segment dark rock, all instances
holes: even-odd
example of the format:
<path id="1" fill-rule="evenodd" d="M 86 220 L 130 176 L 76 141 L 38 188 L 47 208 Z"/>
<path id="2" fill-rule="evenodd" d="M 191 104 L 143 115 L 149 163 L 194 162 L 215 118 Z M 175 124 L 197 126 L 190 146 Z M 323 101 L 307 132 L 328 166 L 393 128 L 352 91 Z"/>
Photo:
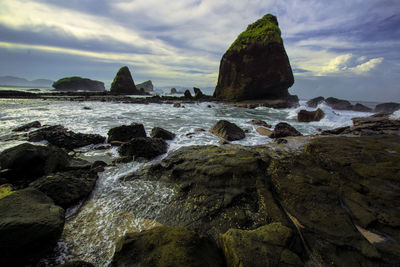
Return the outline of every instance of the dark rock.
<path id="1" fill-rule="evenodd" d="M 353 106 L 353 110 L 355 111 L 362 112 L 372 112 L 372 109 L 368 107 L 366 107 L 366 106 L 359 103 L 357 103 L 357 104 Z"/>
<path id="2" fill-rule="evenodd" d="M 326 99 L 325 98 L 325 103 L 332 108 L 338 110 L 352 110 L 353 108 L 352 104 L 349 101 L 335 98 L 331 97 L 330 97 Z"/>
<path id="3" fill-rule="evenodd" d="M 213 134 L 229 141 L 240 140 L 244 138 L 245 138 L 245 134 L 243 130 L 235 124 L 225 120 L 219 120 L 214 126 L 213 125 L 209 131 Z"/>
<path id="4" fill-rule="evenodd" d="M 304 122 L 319 121 L 325 116 L 324 112 L 319 108 L 318 109 L 314 111 L 300 110 L 298 114 L 297 119 L 300 122 Z"/>
<path id="5" fill-rule="evenodd" d="M 269 99 L 277 99 L 289 97 L 288 88 L 292 86 L 294 82 L 293 74 L 281 37 L 281 32 L 278 26 L 277 18 L 271 14 L 267 14 L 263 18 L 248 26 L 246 31 L 242 32 L 223 56 L 220 64 L 218 82 L 214 94 L 216 98 L 223 100 Z"/>
<path id="6" fill-rule="evenodd" d="M 179 103 L 175 103 L 174 102 L 173 107 L 177 108 L 181 107 L 181 104 Z"/>
<path id="7" fill-rule="evenodd" d="M 309 107 L 315 108 L 321 103 L 325 100 L 325 98 L 321 96 L 314 98 L 307 101 L 306 105 Z"/>
<path id="8" fill-rule="evenodd" d="M 56 266 L 58 267 L 96 267 L 93 264 L 88 262 L 82 261 L 78 260 L 80 261 L 72 261 L 62 264 Z"/>
<path id="9" fill-rule="evenodd" d="M 15 185 L 26 185 L 31 181 L 41 176 L 49 174 L 58 171 L 66 169 L 69 163 L 69 157 L 63 150 L 56 147 L 36 146 L 28 143 L 24 143 L 15 147 L 10 148 L 4 151 L 0 155 L 0 163 L 2 170 L 7 169 L 8 170 L 6 175 L 3 172 L 2 177 L 5 175 L 9 182 Z"/>
<path id="10" fill-rule="evenodd" d="M 261 126 L 266 128 L 270 128 L 273 126 L 269 124 L 264 121 L 260 120 L 252 120 L 247 122 L 247 123 L 254 125 L 256 125 Z"/>
<path id="11" fill-rule="evenodd" d="M 191 99 L 192 97 L 191 92 L 187 89 L 186 91 L 185 89 L 184 96 L 186 98 Z"/>
<path id="12" fill-rule="evenodd" d="M 200 99 L 204 97 L 204 95 L 200 89 L 195 87 L 193 87 L 194 93 L 195 93 L 194 98 L 196 99 Z"/>
<path id="13" fill-rule="evenodd" d="M 273 132 L 273 131 L 263 127 L 259 127 L 255 130 L 260 134 L 268 137 L 272 137 L 271 136 Z"/>
<path id="14" fill-rule="evenodd" d="M 280 138 L 290 136 L 299 136 L 303 135 L 299 132 L 293 127 L 287 123 L 281 122 L 276 125 L 272 134 L 271 134 L 270 138 Z"/>
<path id="15" fill-rule="evenodd" d="M 112 141 L 127 142 L 134 138 L 141 137 L 146 137 L 146 133 L 143 124 L 133 123 L 129 125 L 123 125 L 113 128 L 108 131 L 108 137 L 107 141 L 113 145 Z"/>
<path id="16" fill-rule="evenodd" d="M 140 90 L 141 89 L 143 89 L 145 93 L 146 92 L 152 92 L 154 88 L 154 87 L 151 80 L 147 80 L 149 81 L 146 81 L 142 83 L 136 85 L 136 88 Z"/>
<path id="17" fill-rule="evenodd" d="M 128 157 L 134 160 L 138 158 L 153 159 L 153 158 L 166 153 L 168 149 L 168 144 L 164 140 L 160 138 L 139 137 L 131 140 L 127 143 L 123 144 L 118 150 L 119 154 L 124 157 Z"/>
<path id="18" fill-rule="evenodd" d="M 118 241 L 117 246 L 112 262 L 109 266 L 153 266 L 157 267 L 170 266 L 184 267 L 219 266 L 225 266 L 223 257 L 215 243 L 206 237 L 200 236 L 195 232 L 183 227 L 164 226 L 137 233 L 130 233 Z"/>
<path id="19" fill-rule="evenodd" d="M 45 194 L 53 200 L 55 204 L 60 206 L 66 209 L 67 208 L 77 203 L 81 200 L 87 197 L 92 191 L 96 183 L 98 177 L 96 173 L 89 170 L 74 170 L 76 171 L 61 172 L 41 177 L 30 184 L 29 186 L 38 190 Z"/>
<path id="20" fill-rule="evenodd" d="M 113 81 L 111 85 L 110 92 L 113 94 L 134 95 L 137 95 L 142 94 L 136 87 L 128 67 L 124 66 L 124 67 L 120 68 Z"/>
<path id="21" fill-rule="evenodd" d="M 97 134 L 92 134 L 76 133 L 68 130 L 59 124 L 54 126 L 45 126 L 33 132 L 29 133 L 29 141 L 33 142 L 37 142 L 45 140 L 51 144 L 57 146 L 61 148 L 65 148 L 71 150 L 81 147 L 93 144 L 100 144 L 105 142 L 106 138 Z"/>
<path id="22" fill-rule="evenodd" d="M 279 138 L 278 140 L 277 138 L 275 142 L 278 144 L 286 144 L 289 142 L 287 140 L 283 138 Z"/>
<path id="23" fill-rule="evenodd" d="M 85 107 L 87 106 L 83 107 L 84 110 L 93 110 L 89 107 Z"/>
<path id="24" fill-rule="evenodd" d="M 91 166 L 91 170 L 95 172 L 102 172 L 104 171 L 104 167 L 108 166 L 108 164 L 107 163 L 103 161 L 98 160 L 94 162 L 93 163 Z"/>
<path id="25" fill-rule="evenodd" d="M 170 93 L 171 94 L 178 94 L 178 92 L 176 88 L 171 88 Z"/>
<path id="26" fill-rule="evenodd" d="M 384 113 L 389 114 L 394 112 L 400 109 L 400 104 L 398 103 L 391 102 L 387 103 L 377 104 L 373 112 L 378 113 Z"/>
<path id="27" fill-rule="evenodd" d="M 28 264 L 34 264 L 46 254 L 52 250 L 62 233 L 64 222 L 64 211 L 61 207 L 55 206 L 52 200 L 42 193 L 33 189 L 24 189 L 26 190 L 17 191 L 6 197 L 0 199 L 0 249 L 1 253 L 0 262 L 0 266 L 24 266 Z"/>
<path id="28" fill-rule="evenodd" d="M 58 91 L 105 91 L 105 87 L 103 82 L 98 81 L 79 77 L 75 76 L 73 77 L 69 77 L 63 78 L 55 82 L 54 82 L 52 86 Z"/>
<path id="29" fill-rule="evenodd" d="M 13 132 L 17 132 L 26 131 L 32 128 L 39 128 L 41 127 L 41 123 L 38 121 L 35 121 L 28 123 L 18 127 L 12 130 Z"/>
<path id="30" fill-rule="evenodd" d="M 176 135 L 173 133 L 159 127 L 154 127 L 151 132 L 150 137 L 155 138 L 160 138 L 166 140 L 172 140 L 174 139 Z"/>
<path id="31" fill-rule="evenodd" d="M 266 225 L 254 230 L 247 230 L 231 229 L 219 237 L 219 241 L 226 259 L 227 266 L 231 267 L 236 266 L 304 266 L 304 264 L 298 256 L 287 248 L 291 242 L 294 235 L 291 229 L 278 222 Z"/>

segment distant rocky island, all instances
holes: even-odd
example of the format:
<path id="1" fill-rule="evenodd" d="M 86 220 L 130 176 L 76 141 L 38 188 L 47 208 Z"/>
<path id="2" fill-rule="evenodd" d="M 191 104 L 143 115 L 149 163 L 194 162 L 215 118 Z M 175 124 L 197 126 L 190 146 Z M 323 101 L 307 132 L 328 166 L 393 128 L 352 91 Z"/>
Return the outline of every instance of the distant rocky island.
<path id="1" fill-rule="evenodd" d="M 80 77 L 76 76 L 72 76 L 74 77 L 67 77 L 57 80 L 59 81 L 54 82 L 52 86 L 58 91 L 105 91 L 105 87 L 103 82 L 98 81 Z"/>
<path id="2" fill-rule="evenodd" d="M 1 76 L 0 79 L 0 86 L 9 87 L 38 87 L 51 88 L 54 81 L 46 79 L 37 79 L 30 81 L 24 78 L 17 77 L 13 76 Z"/>

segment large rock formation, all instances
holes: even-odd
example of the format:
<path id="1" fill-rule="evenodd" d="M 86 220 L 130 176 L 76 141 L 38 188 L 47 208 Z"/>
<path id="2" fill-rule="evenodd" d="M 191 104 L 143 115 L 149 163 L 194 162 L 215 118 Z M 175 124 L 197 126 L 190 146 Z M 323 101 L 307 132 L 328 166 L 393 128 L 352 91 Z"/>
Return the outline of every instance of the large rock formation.
<path id="1" fill-rule="evenodd" d="M 79 77 L 76 76 L 72 77 L 67 77 L 57 80 L 59 81 L 54 82 L 52 86 L 58 91 L 105 91 L 105 87 L 103 82 L 98 81 Z"/>
<path id="2" fill-rule="evenodd" d="M 294 78 L 287 54 L 286 54 L 281 36 L 281 32 L 278 26 L 277 18 L 271 14 L 267 14 L 263 18 L 248 26 L 246 30 L 242 32 L 221 59 L 218 82 L 214 95 L 217 99 L 228 100 L 267 99 L 280 99 L 289 97 L 288 88 L 292 86 L 294 82 Z"/>
<path id="3" fill-rule="evenodd" d="M 111 85 L 110 91 L 113 94 L 137 95 L 142 93 L 137 89 L 135 85 L 128 67 L 126 66 L 125 66 L 120 68 L 113 81 Z"/>
<path id="4" fill-rule="evenodd" d="M 154 88 L 154 87 L 151 80 L 147 80 L 149 81 L 146 81 L 142 83 L 136 85 L 137 89 L 142 90 L 142 88 L 144 92 L 152 92 Z"/>

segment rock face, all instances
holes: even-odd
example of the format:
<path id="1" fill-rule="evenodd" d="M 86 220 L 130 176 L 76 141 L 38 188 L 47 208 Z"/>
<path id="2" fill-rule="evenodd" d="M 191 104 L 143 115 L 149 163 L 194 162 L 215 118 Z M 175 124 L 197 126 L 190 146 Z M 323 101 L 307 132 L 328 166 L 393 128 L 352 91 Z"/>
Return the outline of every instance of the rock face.
<path id="1" fill-rule="evenodd" d="M 76 133 L 68 130 L 61 125 L 57 125 L 53 126 L 45 126 L 33 132 L 29 133 L 29 141 L 34 142 L 38 142 L 44 140 L 48 141 L 51 144 L 59 147 L 68 149 L 70 150 L 92 144 L 99 144 L 104 143 L 106 138 L 97 134 L 92 134 Z"/>
<path id="2" fill-rule="evenodd" d="M 400 104 L 398 103 L 388 102 L 390 103 L 384 103 L 376 105 L 375 109 L 374 110 L 375 113 L 393 113 L 395 111 L 400 109 Z"/>
<path id="3" fill-rule="evenodd" d="M 189 267 L 200 267 L 205 266 L 216 267 L 220 267 L 224 266 L 223 256 L 221 254 L 215 243 L 205 237 L 201 237 L 195 232 L 184 227 L 163 226 L 138 233 L 132 233 L 128 234 L 123 238 L 119 240 L 112 262 L 110 266 L 147 266 L 162 267 L 166 266 Z"/>
<path id="4" fill-rule="evenodd" d="M 54 82 L 52 86 L 58 91 L 105 91 L 105 87 L 103 82 L 98 81 L 79 77 L 75 76 L 73 77 L 69 77 L 63 78 L 55 82 Z"/>
<path id="5" fill-rule="evenodd" d="M 151 132 L 150 137 L 155 138 L 160 138 L 164 140 L 172 140 L 174 139 L 176 135 L 173 133 L 162 128 L 158 127 L 154 127 Z"/>
<path id="6" fill-rule="evenodd" d="M 298 114 L 297 119 L 300 122 L 304 122 L 319 121 L 323 118 L 325 114 L 324 113 L 319 107 L 318 109 L 314 111 L 300 110 Z"/>
<path id="7" fill-rule="evenodd" d="M 143 94 L 137 88 L 135 85 L 128 67 L 126 66 L 125 66 L 120 68 L 115 77 L 111 85 L 110 92 L 113 94 L 132 95 L 136 95 Z"/>
<path id="8" fill-rule="evenodd" d="M 315 108 L 321 103 L 325 100 L 325 98 L 321 96 L 314 98 L 307 101 L 306 105 L 309 107 Z"/>
<path id="9" fill-rule="evenodd" d="M 220 65 L 218 81 L 214 94 L 215 97 L 221 100 L 273 99 L 280 99 L 289 97 L 288 88 L 292 86 L 294 82 L 292 71 L 281 37 L 281 32 L 278 26 L 277 18 L 271 14 L 267 14 L 263 18 L 248 26 L 246 31 L 242 32 L 223 56 Z"/>
<path id="10" fill-rule="evenodd" d="M 0 262 L 0 266 L 24 266 L 30 263 L 34 263 L 53 249 L 62 232 L 64 223 L 64 209 L 54 205 L 52 200 L 42 193 L 33 189 L 25 189 L 14 193 L 0 200 L 0 249 L 1 253 Z"/>
<path id="11" fill-rule="evenodd" d="M 114 141 L 125 142 L 127 142 L 134 138 L 141 137 L 146 137 L 146 133 L 143 124 L 133 123 L 129 125 L 123 125 L 113 128 L 108 131 L 108 137 L 107 141 L 110 143 Z"/>
<path id="12" fill-rule="evenodd" d="M 158 156 L 166 153 L 168 149 L 168 144 L 164 140 L 160 138 L 139 137 L 131 140 L 128 143 L 122 144 L 118 151 L 121 156 L 126 157 L 130 159 L 136 160 L 138 158 L 152 159 Z"/>
<path id="13" fill-rule="evenodd" d="M 226 140 L 231 141 L 240 140 L 244 138 L 245 138 L 245 134 L 243 130 L 235 124 L 225 120 L 219 120 L 215 125 L 211 127 L 210 132 L 211 133 Z"/>
<path id="14" fill-rule="evenodd" d="M 149 81 L 146 81 L 142 83 L 136 85 L 136 88 L 139 90 L 143 89 L 145 93 L 146 92 L 152 92 L 154 88 L 154 87 L 151 80 L 147 80 Z"/>
<path id="15" fill-rule="evenodd" d="M 288 124 L 283 122 L 281 122 L 276 125 L 273 132 L 270 136 L 270 138 L 281 138 L 291 136 L 301 136 L 302 134 L 295 129 L 295 128 Z"/>
<path id="16" fill-rule="evenodd" d="M 298 255 L 286 248 L 290 243 L 294 236 L 292 230 L 278 222 L 263 226 L 254 230 L 247 230 L 231 229 L 224 234 L 220 236 L 219 241 L 224 252 L 228 267 L 247 266 L 304 266 L 304 265 Z"/>

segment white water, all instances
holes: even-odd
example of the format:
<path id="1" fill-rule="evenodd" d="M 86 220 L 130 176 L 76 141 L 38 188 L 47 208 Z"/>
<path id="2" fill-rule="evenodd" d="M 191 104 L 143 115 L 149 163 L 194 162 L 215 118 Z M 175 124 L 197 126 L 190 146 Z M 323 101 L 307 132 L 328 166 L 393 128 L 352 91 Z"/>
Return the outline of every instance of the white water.
<path id="1" fill-rule="evenodd" d="M 330 129 L 352 124 L 351 118 L 371 115 L 372 114 L 348 111 L 335 111 L 323 104 L 318 106 L 325 112 L 325 117 L 320 122 L 300 123 L 296 121 L 298 111 L 302 109 L 313 110 L 305 107 L 305 102 L 301 101 L 301 106 L 295 109 L 277 110 L 263 107 L 254 109 L 237 108 L 213 103 L 184 104 L 185 108 L 175 108 L 168 104 L 126 104 L 102 102 L 63 102 L 35 100 L 16 100 L 0 99 L 0 136 L 9 134 L 13 128 L 38 119 L 43 124 L 60 124 L 75 132 L 94 133 L 106 136 L 109 129 L 123 124 L 142 123 L 148 134 L 155 125 L 176 133 L 176 138 L 169 142 L 169 152 L 183 146 L 212 144 L 218 145 L 219 139 L 208 132 L 212 125 L 223 119 L 233 122 L 248 132 L 245 139 L 233 143 L 248 145 L 264 144 L 273 141 L 267 137 L 259 135 L 256 131 L 257 127 L 246 123 L 253 119 L 262 119 L 273 126 L 282 121 L 287 122 L 306 135 L 319 133 L 317 129 Z M 144 164 L 135 162 L 107 168 L 105 172 L 101 173 L 95 188 L 90 197 L 81 207 L 76 207 L 67 211 L 68 216 L 63 234 L 55 254 L 42 262 L 46 264 L 62 263 L 68 260 L 82 259 L 93 263 L 97 266 L 107 266 L 113 255 L 116 240 L 127 232 L 144 230 L 158 225 L 157 216 L 169 202 L 174 194 L 172 190 L 157 182 L 139 181 L 121 181 L 120 177 L 136 170 Z M 115 148 L 106 151 L 90 150 L 84 154 L 89 158 L 94 158 L 106 153 L 113 158 L 117 156 Z M 15 141 L 0 142 L 0 151 L 20 143 Z M 399 117 L 399 112 L 392 115 Z M 82 109 L 89 106 L 90 110 Z M 160 160 L 163 156 L 153 161 Z M 205 129 L 200 131 L 195 129 Z"/>

